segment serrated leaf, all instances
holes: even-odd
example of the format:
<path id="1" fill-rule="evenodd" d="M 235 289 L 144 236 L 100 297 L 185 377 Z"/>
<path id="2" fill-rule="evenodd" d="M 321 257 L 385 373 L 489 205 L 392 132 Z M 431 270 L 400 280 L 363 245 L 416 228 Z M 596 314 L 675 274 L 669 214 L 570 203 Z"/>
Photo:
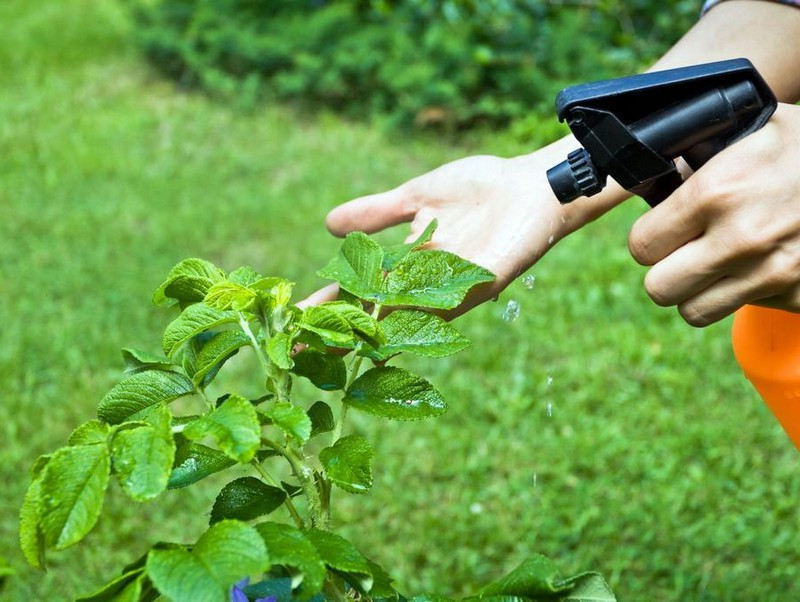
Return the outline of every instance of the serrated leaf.
<path id="1" fill-rule="evenodd" d="M 202 300 L 211 285 L 225 278 L 224 272 L 206 260 L 195 258 L 188 258 L 183 260 L 171 269 L 166 279 L 154 292 L 153 299 L 154 304 L 162 304 L 171 298 L 183 303 L 194 303 Z"/>
<path id="2" fill-rule="evenodd" d="M 180 397 L 194 392 L 194 384 L 184 375 L 176 372 L 157 370 L 149 370 L 136 373 L 126 378 L 116 385 L 103 397 L 98 406 L 98 417 L 105 422 L 111 424 L 118 424 L 128 420 L 136 420 L 139 413 L 156 404 L 163 403 L 168 403 Z"/>
<path id="3" fill-rule="evenodd" d="M 390 366 L 372 368 L 359 376 L 346 392 L 343 401 L 355 409 L 387 418 L 399 420 L 412 420 L 441 415 L 447 410 L 447 405 L 439 392 L 426 380 L 403 369 Z"/>
<path id="4" fill-rule="evenodd" d="M 311 423 L 311 430 L 310 437 L 333 430 L 335 423 L 333 413 L 329 405 L 322 401 L 317 401 L 306 411 Z"/>
<path id="5" fill-rule="evenodd" d="M 282 489 L 270 486 L 253 477 L 242 477 L 230 482 L 220 491 L 212 508 L 210 519 L 212 524 L 224 519 L 235 519 L 247 521 L 272 512 L 282 504 L 288 495 Z"/>
<path id="6" fill-rule="evenodd" d="M 368 561 L 351 542 L 336 534 L 323 530 L 312 528 L 305 532 L 306 536 L 316 548 L 323 561 L 327 566 L 344 574 L 346 580 L 358 588 L 364 593 L 370 592 L 373 584 L 373 578 Z"/>
<path id="7" fill-rule="evenodd" d="M 31 480 L 38 479 L 45 467 L 52 457 L 52 454 L 43 454 L 36 459 L 31 467 L 30 472 Z"/>
<path id="8" fill-rule="evenodd" d="M 230 330 L 217 333 L 207 342 L 202 346 L 196 356 L 194 373 L 192 377 L 193 382 L 197 385 L 203 382 L 205 386 L 209 383 L 204 381 L 205 377 L 213 370 L 219 367 L 236 354 L 240 347 L 251 344 L 249 338 L 244 332 L 237 330 Z"/>
<path id="9" fill-rule="evenodd" d="M 433 219 L 424 230 L 417 239 L 409 243 L 388 246 L 384 250 L 384 255 L 382 267 L 385 271 L 390 271 L 403 259 L 411 252 L 423 246 L 431 240 L 438 223 L 437 219 Z"/>
<path id="10" fill-rule="evenodd" d="M 242 266 L 229 273 L 228 278 L 230 281 L 243 286 L 249 286 L 263 278 L 263 277 L 250 266 Z"/>
<path id="11" fill-rule="evenodd" d="M 257 298 L 257 292 L 247 287 L 228 280 L 224 280 L 213 285 L 209 288 L 203 300 L 204 304 L 212 308 L 223 311 L 229 310 L 238 311 L 245 311 L 252 308 Z"/>
<path id="12" fill-rule="evenodd" d="M 269 556 L 273 564 L 288 566 L 298 569 L 303 577 L 300 586 L 300 599 L 307 599 L 321 591 L 326 574 L 325 566 L 315 547 L 306 537 L 302 531 L 290 525 L 280 523 L 266 522 L 260 524 L 255 527 L 266 545 Z"/>
<path id="13" fill-rule="evenodd" d="M 150 424 L 118 431 L 112 439 L 111 448 L 112 466 L 123 490 L 136 501 L 144 501 L 154 498 L 165 490 L 171 474 L 175 453 L 175 445 L 169 427 L 169 413 L 165 406 L 158 406 L 164 415 L 161 420 L 166 419 L 166 427 Z"/>
<path id="14" fill-rule="evenodd" d="M 603 578 L 598 573 L 587 573 L 570 580 L 572 583 L 572 589 L 565 596 L 560 599 L 564 602 L 616 602 L 617 598 Z"/>
<path id="15" fill-rule="evenodd" d="M 213 438 L 221 450 L 229 456 L 241 463 L 247 463 L 253 458 L 260 444 L 260 425 L 253 405 L 247 400 L 239 396 L 234 395 L 229 398 L 221 405 L 206 415 L 187 425 L 182 433 L 185 437 L 192 440 L 199 440 L 209 436 Z"/>
<path id="16" fill-rule="evenodd" d="M 77 598 L 76 602 L 138 602 L 141 591 L 141 582 L 144 578 L 144 568 L 140 567 L 131 571 L 126 571 L 94 592 L 83 597 Z"/>
<path id="17" fill-rule="evenodd" d="M 255 529 L 239 521 L 227 520 L 213 525 L 203 534 L 190 551 L 183 549 L 154 549 L 147 555 L 147 574 L 159 592 L 176 602 L 221 602 L 229 600 L 229 592 L 233 584 L 245 576 L 265 571 L 269 566 L 268 556 L 263 541 Z"/>
<path id="18" fill-rule="evenodd" d="M 333 311 L 337 313 L 345 319 L 353 331 L 372 345 L 378 345 L 385 341 L 385 337 L 379 322 L 369 314 L 362 309 L 344 301 L 334 301 L 321 304 L 320 306 Z"/>
<path id="19" fill-rule="evenodd" d="M 379 292 L 382 279 L 382 271 L 383 251 L 378 243 L 362 232 L 351 232 L 345 239 L 338 255 L 333 259 L 322 269 L 317 272 L 319 276 L 337 281 L 342 288 L 360 297 L 367 298 L 371 295 Z"/>
<path id="20" fill-rule="evenodd" d="M 310 349 L 306 349 L 294 357 L 294 366 L 291 371 L 308 379 L 318 388 L 327 391 L 342 389 L 346 385 L 347 371 L 342 357 Z"/>
<path id="21" fill-rule="evenodd" d="M 161 355 L 128 347 L 122 349 L 121 353 L 126 367 L 125 370 L 128 373 L 133 373 L 145 370 L 159 369 L 160 370 L 174 370 L 177 366 L 167 358 Z"/>
<path id="22" fill-rule="evenodd" d="M 221 311 L 210 307 L 203 303 L 196 303 L 183 310 L 181 314 L 166 327 L 162 339 L 162 348 L 169 358 L 173 357 L 185 342 L 193 337 L 205 331 L 220 325 L 237 321 L 236 313 L 227 311 Z"/>
<path id="23" fill-rule="evenodd" d="M 564 583 L 559 570 L 553 561 L 542 555 L 537 554 L 527 559 L 520 565 L 506 576 L 484 587 L 480 594 L 482 598 L 488 596 L 519 596 L 531 598 L 568 592 L 573 587 L 568 583 Z"/>
<path id="24" fill-rule="evenodd" d="M 46 545 L 61 549 L 68 547 L 83 538 L 95 524 L 101 511 L 109 478 L 110 466 L 108 448 L 103 445 L 80 445 L 61 448 L 54 455 L 43 471 L 41 478 L 41 491 L 39 509 L 39 522 Z"/>
<path id="25" fill-rule="evenodd" d="M 24 498 L 19 515 L 19 537 L 20 547 L 26 560 L 31 566 L 43 569 L 45 565 L 45 548 L 44 535 L 40 526 L 41 484 L 41 478 L 34 478 L 30 484 Z"/>
<path id="26" fill-rule="evenodd" d="M 210 475 L 234 465 L 236 461 L 219 451 L 198 443 L 189 443 L 186 439 L 182 439 L 182 444 L 178 445 L 173 469 L 168 482 L 167 489 L 174 489 L 188 486 Z"/>
<path id="27" fill-rule="evenodd" d="M 288 436 L 292 437 L 301 443 L 305 443 L 309 438 L 311 434 L 311 420 L 303 409 L 290 403 L 284 402 L 278 402 L 260 412 L 268 418 L 270 422 L 282 430 Z"/>
<path id="28" fill-rule="evenodd" d="M 373 451 L 368 441 L 360 435 L 349 435 L 338 440 L 331 446 L 320 451 L 319 458 L 329 479 L 335 484 L 346 491 L 359 494 L 367 492 L 372 485 L 373 480 L 371 466 Z"/>
<path id="29" fill-rule="evenodd" d="M 82 424 L 74 430 L 68 439 L 68 444 L 72 446 L 76 445 L 91 444 L 106 444 L 109 432 L 109 428 L 107 424 L 96 419 L 93 419 Z"/>
<path id="30" fill-rule="evenodd" d="M 386 277 L 381 293 L 375 300 L 385 305 L 394 306 L 416 306 L 440 309 L 451 309 L 458 306 L 464 299 L 468 291 L 477 284 L 494 281 L 495 277 L 491 272 L 451 253 L 438 250 L 422 250 L 410 254 L 398 264 Z"/>
<path id="31" fill-rule="evenodd" d="M 367 559 L 370 571 L 373 577 L 373 584 L 369 592 L 373 600 L 382 599 L 397 600 L 398 594 L 393 585 L 393 580 L 389 574 L 379 565 L 371 560 Z"/>
<path id="32" fill-rule="evenodd" d="M 326 343 L 334 346 L 339 345 L 346 345 L 352 342 L 354 337 L 353 331 L 346 319 L 333 310 L 320 306 L 310 306 L 304 310 L 298 324 L 302 329 L 318 334 Z"/>
<path id="33" fill-rule="evenodd" d="M 291 354 L 293 344 L 292 339 L 288 334 L 281 332 L 276 332 L 269 340 L 267 344 L 267 354 L 272 362 L 281 369 L 286 370 L 290 369 L 293 365 Z"/>
<path id="34" fill-rule="evenodd" d="M 376 349 L 367 351 L 366 354 L 373 359 L 381 361 L 387 359 L 396 353 L 407 352 L 427 357 L 444 357 L 458 352 L 470 345 L 470 341 L 462 335 L 449 323 L 436 315 L 420 311 L 410 310 L 397 310 L 388 315 L 381 323 L 386 341 Z"/>

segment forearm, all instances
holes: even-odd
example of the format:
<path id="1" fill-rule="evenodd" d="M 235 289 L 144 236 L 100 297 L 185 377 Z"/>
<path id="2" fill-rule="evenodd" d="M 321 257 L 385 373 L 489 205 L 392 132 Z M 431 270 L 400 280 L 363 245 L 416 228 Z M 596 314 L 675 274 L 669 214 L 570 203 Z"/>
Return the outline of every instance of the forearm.
<path id="1" fill-rule="evenodd" d="M 658 70 L 745 56 L 752 61 L 782 102 L 796 102 L 800 97 L 800 10 L 775 3 L 758 0 L 731 0 L 714 7 L 658 61 L 650 70 Z M 565 224 L 569 231 L 575 230 L 619 204 L 631 195 L 609 179 L 609 184 L 601 193 L 590 198 L 581 198 L 564 207 Z M 563 160 L 567 153 L 579 145 L 570 135 L 536 152 L 535 168 L 540 170 L 542 160 L 552 157 L 553 165 Z"/>

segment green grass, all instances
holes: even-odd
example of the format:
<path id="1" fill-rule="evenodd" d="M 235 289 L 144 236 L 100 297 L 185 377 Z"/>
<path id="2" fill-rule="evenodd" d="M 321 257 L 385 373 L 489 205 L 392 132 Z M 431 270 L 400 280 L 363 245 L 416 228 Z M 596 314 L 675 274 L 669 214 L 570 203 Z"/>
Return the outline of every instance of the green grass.
<path id="1" fill-rule="evenodd" d="M 515 283 L 497 302 L 480 307 L 459 322 L 475 346 L 443 362 L 405 361 L 418 372 L 429 376 L 451 401 L 451 411 L 441 419 L 407 425 L 354 415 L 354 427 L 376 443 L 377 479 L 371 496 L 340 496 L 339 526 L 395 575 L 404 591 L 464 594 L 536 551 L 551 555 L 568 571 L 595 568 L 607 575 L 622 600 L 800 600 L 800 456 L 738 371 L 729 350 L 729 321 L 701 331 L 686 327 L 673 311 L 653 307 L 641 289 L 642 271 L 627 257 L 625 234 L 642 207 L 633 202 L 562 243 L 536 267 L 533 291 Z M 0 230 L 0 361 L 3 506 L 0 518 L 0 551 L 17 571 L 0 595 L 10 600 L 59 600 L 88 592 L 159 539 L 193 540 L 202 528 L 221 479 L 165 495 L 149 505 L 135 506 L 113 486 L 101 521 L 84 544 L 52 556 L 47 574 L 27 569 L 16 546 L 16 514 L 34 457 L 63 444 L 72 428 L 92 415 L 100 396 L 121 374 L 120 346 L 154 347 L 168 315 L 148 304 L 150 293 L 170 266 L 185 255 L 203 256 L 229 268 L 248 262 L 264 272 L 291 276 L 306 293 L 320 283 L 313 273 L 337 248 L 321 224 L 328 209 L 351 196 L 382 189 L 475 149 L 395 136 L 325 115 L 312 117 L 273 107 L 245 115 L 202 96 L 184 94 L 148 70 L 130 45 L 124 10 L 112 0 L 73 2 L 12 0 L 0 6 Z M 512 152 L 515 146 L 502 137 L 486 137 L 481 151 Z M 519 300 L 522 314 L 513 324 L 500 319 L 506 301 Z"/>

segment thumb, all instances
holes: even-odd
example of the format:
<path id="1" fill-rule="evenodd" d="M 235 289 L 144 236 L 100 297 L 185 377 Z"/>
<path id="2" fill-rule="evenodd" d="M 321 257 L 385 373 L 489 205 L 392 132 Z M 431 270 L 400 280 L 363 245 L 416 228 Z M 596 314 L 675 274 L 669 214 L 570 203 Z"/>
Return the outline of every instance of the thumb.
<path id="1" fill-rule="evenodd" d="M 326 226 L 333 235 L 343 236 L 349 232 L 359 230 L 369 233 L 375 232 L 400 223 L 411 221 L 414 215 L 411 198 L 405 186 L 401 186 L 386 192 L 364 196 L 345 203 L 333 209 L 326 218 Z"/>

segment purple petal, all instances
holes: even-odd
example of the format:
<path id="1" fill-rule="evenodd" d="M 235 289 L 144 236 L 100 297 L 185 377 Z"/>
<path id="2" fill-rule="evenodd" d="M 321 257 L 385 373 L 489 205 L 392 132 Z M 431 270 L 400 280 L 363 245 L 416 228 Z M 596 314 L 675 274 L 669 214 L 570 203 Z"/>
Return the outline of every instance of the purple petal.
<path id="1" fill-rule="evenodd" d="M 270 596 L 256 599 L 254 602 L 277 602 L 277 597 L 274 595 Z"/>
<path id="2" fill-rule="evenodd" d="M 230 594 L 230 602 L 249 602 L 249 599 L 242 589 L 247 586 L 249 582 L 249 578 L 246 577 L 235 584 L 232 588 Z"/>

